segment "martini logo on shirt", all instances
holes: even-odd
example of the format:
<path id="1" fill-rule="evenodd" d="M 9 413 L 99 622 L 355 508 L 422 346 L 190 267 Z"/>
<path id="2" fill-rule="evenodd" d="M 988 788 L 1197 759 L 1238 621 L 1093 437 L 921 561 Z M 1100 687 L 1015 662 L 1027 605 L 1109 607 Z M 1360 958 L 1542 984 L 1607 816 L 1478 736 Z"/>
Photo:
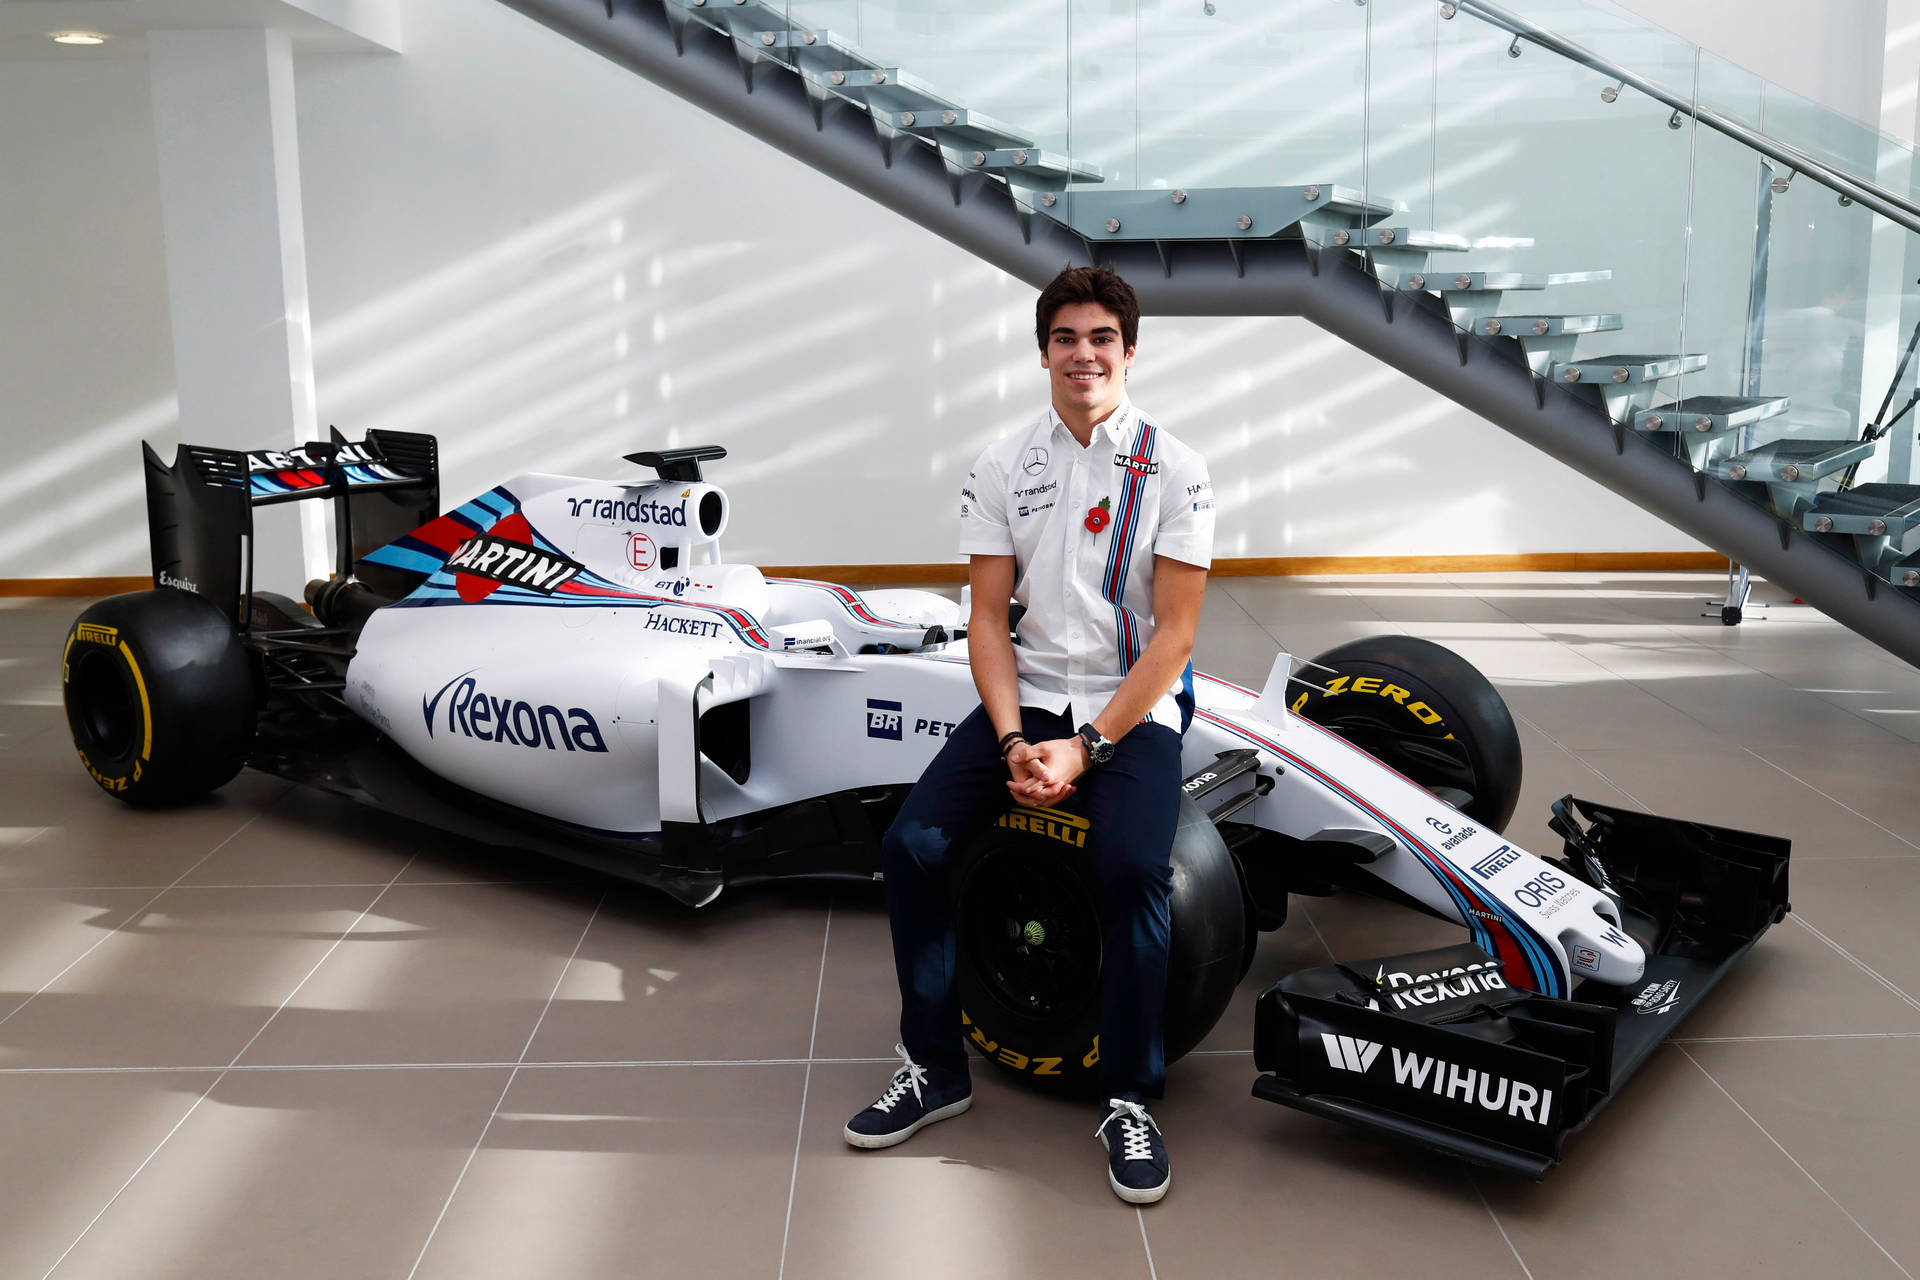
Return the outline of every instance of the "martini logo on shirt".
<path id="1" fill-rule="evenodd" d="M 1146 458 L 1117 452 L 1113 459 L 1116 466 L 1120 466 L 1143 476 L 1156 475 L 1160 469 L 1160 463 Z"/>

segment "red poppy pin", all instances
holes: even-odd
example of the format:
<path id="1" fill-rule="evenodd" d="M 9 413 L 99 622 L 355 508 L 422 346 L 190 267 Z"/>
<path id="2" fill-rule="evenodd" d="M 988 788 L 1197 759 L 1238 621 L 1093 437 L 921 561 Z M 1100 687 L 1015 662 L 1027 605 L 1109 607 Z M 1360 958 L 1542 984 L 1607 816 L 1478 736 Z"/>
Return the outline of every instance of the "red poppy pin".
<path id="1" fill-rule="evenodd" d="M 1084 523 L 1085 527 L 1090 533 L 1098 534 L 1111 522 L 1110 509 L 1110 500 L 1104 496 L 1098 504 L 1088 510 Z"/>

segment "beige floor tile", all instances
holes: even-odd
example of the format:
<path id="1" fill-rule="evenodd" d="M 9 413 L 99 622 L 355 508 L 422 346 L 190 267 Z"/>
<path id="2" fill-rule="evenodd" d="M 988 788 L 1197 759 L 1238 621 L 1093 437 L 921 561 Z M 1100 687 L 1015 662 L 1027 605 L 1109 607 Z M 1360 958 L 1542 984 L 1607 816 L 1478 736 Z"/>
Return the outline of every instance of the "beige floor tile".
<path id="1" fill-rule="evenodd" d="M 889 924 L 883 896 L 878 886 L 836 891 L 820 995 L 818 1021 L 813 1040 L 815 1058 L 889 1057 L 899 1038 L 900 997 L 892 956 Z"/>
<path id="2" fill-rule="evenodd" d="M 1518 620 L 1500 608 L 1497 600 L 1490 599 L 1475 589 L 1433 579 L 1403 580 L 1375 582 L 1359 581 L 1348 585 L 1349 594 L 1375 616 L 1415 631 L 1423 624 L 1438 622 L 1481 622 L 1495 624 L 1511 624 Z"/>
<path id="3" fill-rule="evenodd" d="M 1794 870 L 1793 901 L 1801 919 L 1889 981 L 1908 999 L 1920 1003 L 1920 934 L 1913 923 L 1920 918 L 1920 859 L 1901 858 L 1881 860 L 1850 860 L 1806 864 Z M 1857 980 L 1871 982 L 1864 974 Z"/>
<path id="4" fill-rule="evenodd" d="M 418 1276 L 500 1280 L 516 1277 L 625 1280 L 636 1275 L 764 1278 L 778 1275 L 805 1072 L 799 1065 L 727 1067 L 525 1068 L 517 1074 L 424 1259 Z"/>
<path id="5" fill-rule="evenodd" d="M 1866 747 L 1784 747 L 1756 748 L 1758 754 L 1793 777 L 1884 828 L 1908 844 L 1910 851 L 1920 856 L 1920 789 L 1913 784 L 1920 775 L 1920 745 L 1901 744 Z"/>
<path id="6" fill-rule="evenodd" d="M 1672 749 L 1581 749 L 1577 754 L 1631 799 L 1631 807 L 1666 816 L 1784 837 L 1792 841 L 1794 866 L 1829 858 L 1872 856 L 1908 857 L 1915 851 L 1909 843 L 1760 761 L 1735 743 Z"/>
<path id="7" fill-rule="evenodd" d="M 1489 1176 L 1476 1179 L 1519 1253 L 1535 1276 L 1612 1280 L 1626 1267 L 1651 1280 L 1690 1280 L 1694 1277 L 1755 1275 L 1876 1277 L 1898 1272 L 1721 1091 L 1676 1048 L 1660 1049 L 1616 1101 L 1568 1145 L 1565 1161 L 1539 1185 Z"/>
<path id="8" fill-rule="evenodd" d="M 1522 748 L 1522 788 L 1512 816 L 1502 833 L 1522 847 L 1541 856 L 1558 857 L 1564 842 L 1548 828 L 1553 803 L 1568 795 L 1605 804 L 1626 805 L 1629 800 L 1581 758 L 1559 745 L 1526 721 L 1516 724 Z"/>
<path id="9" fill-rule="evenodd" d="M 1216 577 L 1209 580 L 1209 590 L 1229 597 L 1242 606 L 1253 619 L 1262 623 L 1285 622 L 1343 621 L 1370 615 L 1366 609 L 1356 608 L 1353 598 L 1345 587 L 1322 581 L 1296 578 L 1260 578 Z"/>
<path id="10" fill-rule="evenodd" d="M 598 896 L 562 888 L 518 885 L 395 886 L 387 891 L 295 995 L 241 1060 L 247 1064 L 514 1062 L 518 1059 L 582 935 Z"/>
<path id="11" fill-rule="evenodd" d="M 1258 688 L 1264 681 L 1280 648 L 1274 638 L 1258 625 L 1212 628 L 1197 637 L 1192 660 L 1196 670 L 1231 682 Z"/>
<path id="12" fill-rule="evenodd" d="M 0 847 L 0 887 L 110 887 L 172 884 L 287 791 L 289 783 L 247 771 L 206 801 L 173 809 L 135 809 L 104 794 L 75 763 L 24 773 L 25 784 L 0 792 L 0 828 L 46 828 L 29 843 Z"/>
<path id="13" fill-rule="evenodd" d="M 0 1162 L 0 1275 L 42 1277 L 216 1078 L 216 1073 L 87 1073 L 83 1074 L 0 1074 L 0 1132 L 5 1134 L 6 1159 Z"/>
<path id="14" fill-rule="evenodd" d="M 1720 743 L 1720 737 L 1698 721 L 1638 687 L 1597 673 L 1600 669 L 1589 665 L 1581 679 L 1496 680 L 1496 685 L 1514 717 L 1571 750 L 1674 748 Z"/>
<path id="15" fill-rule="evenodd" d="M 152 889 L 64 889 L 60 890 L 15 890 L 0 892 L 0 1016 L 4 1016 L 122 924 L 156 895 Z"/>
<path id="16" fill-rule="evenodd" d="M 72 1252 L 57 1274 L 61 1277 L 171 1276 L 205 1278 L 401 1276 L 411 1267 L 508 1077 L 506 1069 L 229 1073 Z"/>
<path id="17" fill-rule="evenodd" d="M 1349 963 L 1357 960 L 1398 955 L 1466 942 L 1469 938 L 1463 925 L 1433 917 L 1399 904 L 1357 894 L 1342 894 L 1331 897 L 1304 900 L 1301 913 L 1339 963 Z"/>
<path id="18" fill-rule="evenodd" d="M 888 1067 L 877 1064 L 824 1064 L 813 1067 L 784 1275 L 790 1280 L 860 1276 L 964 1277 L 1001 1276 L 1100 1276 L 1147 1280 L 1148 1263 L 1136 1219 L 1107 1186 L 1103 1151 L 1093 1135 L 1099 1118 L 1088 1104 L 1039 1096 L 987 1070 L 974 1071 L 975 1104 L 968 1114 L 930 1127 L 902 1146 L 880 1151 L 855 1151 L 841 1137 L 846 1121 L 875 1097 L 887 1081 Z"/>
<path id="19" fill-rule="evenodd" d="M 1920 1093 L 1910 1086 L 1920 1078 L 1920 1038 L 1752 1042 L 1687 1046 L 1687 1053 L 1804 1167 L 1810 1178 L 1841 1204 L 1878 1243 L 1911 1272 L 1920 1272 L 1920 1218 L 1914 1214 L 1914 1153 L 1920 1149 Z M 1815 1202 L 1825 1199 L 1809 1184 L 1806 1195 Z"/>
<path id="20" fill-rule="evenodd" d="M 1167 1100 L 1154 1110 L 1166 1136 L 1174 1176 L 1167 1198 L 1143 1213 L 1157 1275 L 1264 1280 L 1276 1276 L 1419 1276 L 1426 1280 L 1521 1277 L 1523 1273 L 1484 1207 L 1455 1165 L 1365 1139 L 1338 1125 L 1254 1098 L 1250 1091 L 1257 1074 L 1248 1057 L 1197 1059 L 1178 1080 L 1170 1080 Z"/>
<path id="21" fill-rule="evenodd" d="M 246 884 L 251 885 L 360 884 L 386 885 L 409 862 L 421 828 L 334 796 L 297 786 L 290 788 L 248 825 L 187 876 L 182 885 Z"/>
<path id="22" fill-rule="evenodd" d="M 0 1066 L 226 1066 L 351 925 L 378 891 L 366 888 L 323 889 L 173 889 L 156 900 L 0 1026 Z"/>
<path id="23" fill-rule="evenodd" d="M 612 896 L 589 929 L 528 1054 L 529 1062 L 805 1058 L 820 984 L 827 906 L 797 908 L 774 894 L 741 894 L 694 913 L 637 889 Z"/>
<path id="24" fill-rule="evenodd" d="M 1920 1030 L 1920 1009 L 1862 975 L 1855 966 L 1791 916 L 1769 930 L 1686 1021 L 1678 1034 L 1688 1037 L 1803 1035 Z M 1796 884 L 1792 892 L 1797 906 L 1801 895 Z"/>

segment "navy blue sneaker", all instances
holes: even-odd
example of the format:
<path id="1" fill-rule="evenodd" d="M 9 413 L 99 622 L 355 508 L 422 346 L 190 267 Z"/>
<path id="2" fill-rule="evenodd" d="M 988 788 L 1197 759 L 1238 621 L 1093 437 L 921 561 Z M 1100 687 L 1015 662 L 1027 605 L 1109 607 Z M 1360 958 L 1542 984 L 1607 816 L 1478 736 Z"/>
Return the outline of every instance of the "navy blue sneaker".
<path id="1" fill-rule="evenodd" d="M 1164 1197 L 1170 1184 L 1170 1165 L 1162 1135 L 1144 1103 L 1114 1097 L 1107 1102 L 1111 1110 L 1096 1133 L 1108 1150 L 1110 1186 L 1123 1201 L 1135 1204 L 1155 1203 Z"/>
<path id="2" fill-rule="evenodd" d="M 892 1081 L 876 1102 L 856 1115 L 845 1127 L 844 1138 L 850 1146 L 868 1149 L 885 1148 L 901 1143 L 925 1126 L 967 1112 L 972 1102 L 969 1074 L 915 1064 L 902 1045 L 895 1046 L 905 1064 L 893 1074 Z"/>

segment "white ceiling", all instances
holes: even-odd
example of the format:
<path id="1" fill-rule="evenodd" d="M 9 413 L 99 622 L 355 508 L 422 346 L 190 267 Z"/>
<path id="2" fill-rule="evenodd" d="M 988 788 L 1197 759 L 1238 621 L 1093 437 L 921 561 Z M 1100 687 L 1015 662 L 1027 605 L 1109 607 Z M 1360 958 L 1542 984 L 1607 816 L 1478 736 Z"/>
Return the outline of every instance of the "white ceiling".
<path id="1" fill-rule="evenodd" d="M 145 33 L 150 30 L 277 27 L 290 32 L 297 52 L 366 52 L 381 49 L 383 45 L 282 0 L 0 0 L 0 60 L 143 58 L 146 52 Z M 66 30 L 90 31 L 110 37 L 105 44 L 95 46 L 58 45 L 49 38 L 50 33 Z"/>

